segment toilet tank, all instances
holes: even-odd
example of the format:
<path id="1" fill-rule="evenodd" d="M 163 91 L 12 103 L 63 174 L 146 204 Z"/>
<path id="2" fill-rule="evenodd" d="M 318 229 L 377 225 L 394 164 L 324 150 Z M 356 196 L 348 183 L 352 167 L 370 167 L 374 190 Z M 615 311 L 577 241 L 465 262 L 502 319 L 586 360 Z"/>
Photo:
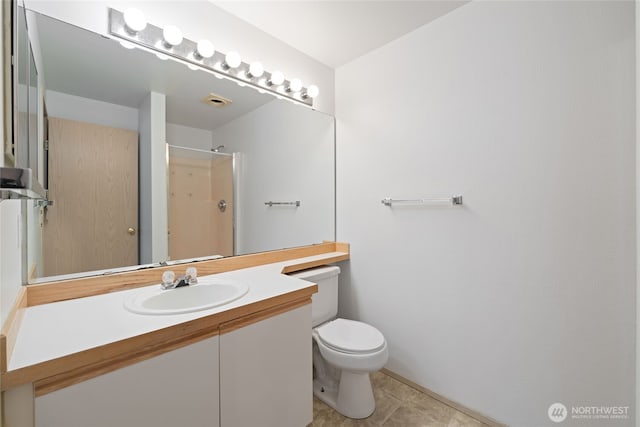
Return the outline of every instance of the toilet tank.
<path id="1" fill-rule="evenodd" d="M 326 266 L 305 270 L 290 274 L 290 276 L 312 282 L 318 285 L 318 292 L 312 296 L 312 326 L 314 327 L 336 317 L 338 309 L 338 276 L 340 272 L 340 268 L 336 266 Z"/>

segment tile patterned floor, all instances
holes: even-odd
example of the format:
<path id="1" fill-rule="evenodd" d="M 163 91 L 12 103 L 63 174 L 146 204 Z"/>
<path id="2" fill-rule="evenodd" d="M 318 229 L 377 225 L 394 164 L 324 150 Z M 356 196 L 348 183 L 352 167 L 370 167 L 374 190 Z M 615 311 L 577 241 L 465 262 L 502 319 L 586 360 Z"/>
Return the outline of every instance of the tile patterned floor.
<path id="1" fill-rule="evenodd" d="M 381 372 L 371 374 L 372 385 L 376 402 L 376 410 L 370 417 L 360 420 L 354 420 L 342 416 L 318 399 L 314 397 L 313 415 L 314 419 L 310 427 L 354 427 L 358 426 L 369 427 L 482 427 L 487 425 L 414 389 Z"/>

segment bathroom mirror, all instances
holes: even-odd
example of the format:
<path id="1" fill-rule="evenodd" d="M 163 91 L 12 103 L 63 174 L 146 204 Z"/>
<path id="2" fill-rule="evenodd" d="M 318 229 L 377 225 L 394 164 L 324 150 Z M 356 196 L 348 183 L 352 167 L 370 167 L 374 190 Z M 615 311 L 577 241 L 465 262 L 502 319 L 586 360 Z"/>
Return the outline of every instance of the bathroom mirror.
<path id="1" fill-rule="evenodd" d="M 34 175 L 34 179 L 39 179 L 39 157 L 40 153 L 39 140 L 39 126 L 38 113 L 39 107 L 38 96 L 39 92 L 38 81 L 38 73 L 29 36 L 25 9 L 11 2 L 6 2 L 13 7 L 14 32 L 12 36 L 13 46 L 13 73 L 12 77 L 13 119 L 8 132 L 13 134 L 5 139 L 4 156 L 5 165 L 31 169 Z"/>
<path id="2" fill-rule="evenodd" d="M 91 248 L 91 241 L 82 241 L 79 236 L 90 213 L 77 211 L 70 202 L 58 201 L 52 188 L 59 182 L 73 188 L 73 180 L 66 173 L 77 168 L 56 166 L 52 147 L 62 135 L 80 135 L 72 152 L 62 156 L 64 160 L 78 163 L 92 157 L 98 162 L 95 166 L 81 165 L 99 176 L 97 180 L 111 183 L 113 176 L 101 176 L 102 164 L 111 162 L 116 154 L 97 154 L 90 147 L 92 128 L 81 132 L 79 126 L 99 126 L 138 133 L 144 121 L 144 101 L 151 96 L 162 100 L 167 120 L 162 124 L 166 137 L 166 155 L 150 167 L 162 169 L 167 176 L 167 188 L 154 189 L 153 197 L 166 190 L 166 209 L 174 195 L 180 213 L 201 213 L 210 207 L 212 213 L 233 211 L 233 220 L 225 222 L 234 229 L 223 234 L 233 239 L 232 251 L 211 249 L 212 253 L 187 254 L 189 258 L 194 256 L 237 255 L 312 244 L 335 239 L 335 163 L 334 118 L 301 105 L 279 99 L 200 70 L 192 70 L 177 61 L 160 59 L 153 53 L 137 49 L 127 49 L 114 40 L 38 13 L 27 11 L 28 22 L 37 28 L 30 35 L 37 34 L 37 40 L 30 40 L 42 63 L 39 69 L 44 87 L 43 95 L 48 117 L 49 149 L 47 164 L 49 189 L 53 205 L 46 207 L 36 206 L 41 220 L 28 224 L 29 245 L 41 245 L 38 251 L 29 250 L 30 283 L 58 279 L 63 275 L 79 273 L 102 274 L 94 271 L 177 259 L 170 253 L 162 259 L 139 259 L 135 262 L 122 261 L 118 264 L 51 273 L 44 269 L 45 261 L 68 256 L 68 252 L 58 246 L 47 249 L 47 227 L 54 221 L 56 209 L 74 218 L 73 228 L 64 232 L 74 237 L 75 244 Z M 205 200 L 192 198 L 198 191 L 213 195 L 211 188 L 198 186 L 205 179 L 217 183 L 231 179 L 233 191 L 222 196 L 214 195 Z M 186 215 L 179 222 L 193 225 L 181 239 L 188 247 L 195 246 L 196 239 L 208 239 L 193 215 Z M 140 223 L 125 226 L 126 234 L 140 237 L 140 255 L 144 252 L 144 209 L 140 209 Z M 92 210 L 103 213 L 109 191 L 81 194 L 93 200 Z M 211 167 L 224 164 L 226 179 L 208 171 L 206 179 L 199 175 L 203 163 Z M 139 148 L 124 156 L 139 156 L 139 168 L 148 159 L 140 135 Z M 224 108 L 206 101 L 213 93 L 230 101 Z M 182 170 L 181 166 L 194 158 L 196 169 Z M 180 188 L 175 184 L 188 178 L 194 180 Z M 135 173 L 128 171 L 131 177 L 144 174 L 142 170 Z M 175 229 L 165 231 L 172 240 Z M 139 198 L 146 191 L 141 183 Z M 81 151 L 87 152 L 81 157 L 75 157 Z M 182 178 L 171 177 L 182 172 Z"/>

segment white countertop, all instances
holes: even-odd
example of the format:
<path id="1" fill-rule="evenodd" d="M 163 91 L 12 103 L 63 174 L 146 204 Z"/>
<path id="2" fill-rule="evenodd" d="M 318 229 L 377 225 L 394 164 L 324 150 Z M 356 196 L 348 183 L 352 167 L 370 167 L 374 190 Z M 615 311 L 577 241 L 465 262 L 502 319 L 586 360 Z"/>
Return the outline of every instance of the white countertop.
<path id="1" fill-rule="evenodd" d="M 189 321 L 309 287 L 312 283 L 280 273 L 285 266 L 322 259 L 331 253 L 314 256 L 222 273 L 206 277 L 217 277 L 231 279 L 246 283 L 250 290 L 241 298 L 222 306 L 196 312 L 171 315 L 145 315 L 131 313 L 123 307 L 124 301 L 137 293 L 146 291 L 146 287 L 41 305 L 25 308 L 16 342 L 8 364 L 8 371 L 14 370 L 83 351 Z"/>

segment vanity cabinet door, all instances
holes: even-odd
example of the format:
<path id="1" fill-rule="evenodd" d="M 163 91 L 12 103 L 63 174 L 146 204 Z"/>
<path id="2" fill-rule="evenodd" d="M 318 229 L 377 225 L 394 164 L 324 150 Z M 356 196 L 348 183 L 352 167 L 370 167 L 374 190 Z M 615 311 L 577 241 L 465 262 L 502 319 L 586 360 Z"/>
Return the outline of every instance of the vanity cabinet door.
<path id="1" fill-rule="evenodd" d="M 176 427 L 194 427 L 219 427 L 219 337 L 216 336 L 91 379 L 35 398 L 35 427 Z"/>
<path id="2" fill-rule="evenodd" d="M 302 427 L 312 422 L 312 366 L 311 303 L 295 309 L 237 329 L 232 325 L 221 325 L 220 348 L 220 406 L 222 427 Z"/>

